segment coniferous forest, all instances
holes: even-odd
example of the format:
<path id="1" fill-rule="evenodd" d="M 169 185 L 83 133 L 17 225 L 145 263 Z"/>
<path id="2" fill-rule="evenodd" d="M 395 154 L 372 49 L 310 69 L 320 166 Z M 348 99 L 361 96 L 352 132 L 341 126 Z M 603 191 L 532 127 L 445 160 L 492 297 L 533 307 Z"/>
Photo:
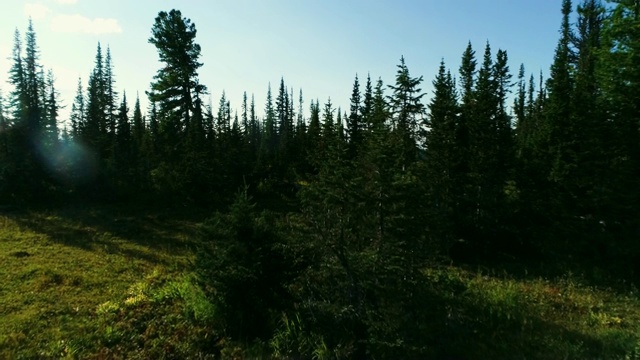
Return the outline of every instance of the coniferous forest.
<path id="1" fill-rule="evenodd" d="M 88 312 L 98 335 L 70 345 L 23 358 L 311 358 L 385 359 L 390 358 L 640 358 L 640 306 L 636 288 L 640 276 L 640 4 L 637 0 L 561 1 L 559 35 L 548 78 L 527 72 L 526 64 L 509 64 L 508 49 L 495 49 L 487 44 L 462 44 L 458 63 L 441 63 L 429 79 L 413 74 L 400 55 L 394 80 L 355 75 L 348 109 L 335 108 L 331 99 L 305 99 L 302 90 L 288 87 L 284 78 L 267 90 L 264 110 L 255 106 L 255 94 L 244 93 L 242 104 L 231 104 L 224 93 L 215 106 L 208 101 L 209 88 L 199 82 L 200 53 L 195 24 L 177 9 L 157 14 L 148 38 L 162 63 L 146 93 L 150 106 L 142 110 L 139 99 L 118 88 L 110 50 L 98 44 L 92 72 L 79 82 L 68 120 L 59 116 L 61 100 L 53 76 L 40 61 L 36 34 L 30 21 L 25 33 L 15 32 L 9 81 L 12 86 L 0 102 L 0 212 L 7 230 L 13 220 L 21 230 L 35 223 L 26 216 L 72 206 L 89 209 L 103 208 L 168 209 L 168 214 L 204 214 L 190 232 L 189 281 L 156 280 L 139 292 L 139 308 L 105 305 Z M 21 338 L 4 334 L 0 336 L 0 355 L 19 352 Z M 608 289 L 621 297 L 583 305 Z M 622 297 L 636 304 L 636 312 L 622 310 Z M 48 284 L 71 286 L 62 273 Z M 11 254 L 29 259 L 30 247 Z M 433 84 L 433 93 L 423 92 L 426 80 Z M 577 292 L 574 280 L 590 292 Z"/>

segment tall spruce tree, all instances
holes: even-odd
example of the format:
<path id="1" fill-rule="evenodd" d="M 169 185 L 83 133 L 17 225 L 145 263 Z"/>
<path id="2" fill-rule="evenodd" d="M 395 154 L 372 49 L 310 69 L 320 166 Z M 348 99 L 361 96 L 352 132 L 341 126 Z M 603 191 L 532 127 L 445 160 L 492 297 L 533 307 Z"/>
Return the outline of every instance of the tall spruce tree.
<path id="1" fill-rule="evenodd" d="M 59 139 L 59 132 L 58 121 L 59 111 L 61 107 L 59 103 L 59 93 L 55 87 L 55 79 L 52 70 L 48 70 L 45 84 L 46 88 L 46 94 L 44 110 L 45 110 L 43 128 L 44 126 L 44 135 L 43 140 L 47 149 L 50 151 L 54 151 Z"/>
<path id="2" fill-rule="evenodd" d="M 461 196 L 459 173 L 458 175 L 460 156 L 456 135 L 459 109 L 456 89 L 452 74 L 447 71 L 443 60 L 440 65 L 438 74 L 433 82 L 434 95 L 428 106 L 429 112 L 425 125 L 428 129 L 425 140 L 425 165 L 427 173 L 427 186 L 433 235 L 439 239 L 445 248 L 455 236 L 455 215 L 458 210 L 457 205 Z"/>
<path id="3" fill-rule="evenodd" d="M 127 102 L 126 93 L 123 93 L 122 100 L 118 110 L 117 116 L 116 131 L 114 139 L 113 150 L 114 173 L 112 175 L 120 191 L 126 191 L 127 183 L 131 175 L 132 156 L 131 149 L 133 143 L 131 135 L 131 124 L 129 118 L 129 108 Z"/>
<path id="4" fill-rule="evenodd" d="M 577 8 L 578 17 L 575 34 L 572 38 L 572 43 L 575 53 L 572 59 L 572 68 L 574 75 L 574 83 L 571 121 L 574 125 L 572 129 L 575 143 L 575 171 L 571 181 L 571 191 L 575 193 L 576 215 L 593 218 L 592 228 L 605 216 L 611 213 L 612 209 L 607 203 L 610 196 L 610 191 L 605 190 L 611 182 L 613 173 L 609 170 L 608 159 L 616 158 L 611 150 L 615 147 L 610 125 L 605 119 L 603 109 L 602 87 L 597 75 L 597 67 L 598 57 L 601 52 L 602 35 L 604 16 L 604 8 L 599 0 L 584 0 Z M 591 232 L 598 231 L 594 228 Z"/>
<path id="5" fill-rule="evenodd" d="M 363 97 L 362 102 L 362 107 L 360 110 L 362 117 L 362 124 L 364 127 L 364 134 L 371 128 L 371 117 L 373 110 L 373 89 L 370 74 L 368 74 Z"/>
<path id="6" fill-rule="evenodd" d="M 394 131 L 402 149 L 400 155 L 401 160 L 407 165 L 416 158 L 416 144 L 421 132 L 420 126 L 425 110 L 422 98 L 425 95 L 419 87 L 423 80 L 422 76 L 415 78 L 410 75 L 409 70 L 405 62 L 404 56 L 400 58 L 400 63 L 397 67 L 395 85 L 389 85 L 389 87 L 394 93 L 388 97 L 389 108 L 393 116 L 391 118 Z"/>
<path id="7" fill-rule="evenodd" d="M 39 136 L 43 126 L 42 122 L 44 105 L 42 102 L 41 94 L 44 93 L 44 78 L 42 77 L 41 66 L 39 62 L 40 56 L 36 40 L 36 34 L 34 29 L 32 20 L 30 19 L 27 31 L 25 35 L 24 77 L 24 87 L 26 94 L 26 105 L 25 119 L 27 128 L 28 136 L 33 137 Z"/>
<path id="8" fill-rule="evenodd" d="M 350 113 L 347 119 L 347 132 L 349 143 L 348 149 L 350 158 L 355 158 L 362 145 L 364 129 L 363 122 L 360 86 L 357 74 L 356 75 L 353 86 L 350 102 Z"/>
<path id="9" fill-rule="evenodd" d="M 574 137 L 576 124 L 573 123 L 572 109 L 573 99 L 573 85 L 574 81 L 571 60 L 573 53 L 571 46 L 571 40 L 573 36 L 570 23 L 570 16 L 572 12 L 572 0 L 563 0 L 562 7 L 562 21 L 560 33 L 560 39 L 556 48 L 554 59 L 550 72 L 550 77 L 547 83 L 548 95 L 546 130 L 548 134 L 549 148 L 551 152 L 548 159 L 551 165 L 550 178 L 557 184 L 561 186 L 569 181 L 568 177 L 571 177 L 574 170 L 577 143 Z"/>
<path id="10" fill-rule="evenodd" d="M 103 56 L 100 43 L 98 43 L 95 59 L 95 63 L 94 68 L 89 77 L 85 108 L 86 112 L 84 125 L 82 129 L 83 140 L 97 153 L 100 154 L 100 159 L 105 159 L 108 146 L 112 144 L 107 144 L 107 122 L 106 115 L 107 111 L 105 101 L 105 92 Z"/>
<path id="11" fill-rule="evenodd" d="M 273 105 L 273 100 L 270 83 L 269 83 L 267 92 L 267 96 L 265 104 L 265 113 L 263 129 L 263 153 L 272 155 L 275 150 L 277 142 L 277 137 L 276 130 L 277 132 L 276 117 L 277 115 L 276 110 Z"/>
<path id="12" fill-rule="evenodd" d="M 104 94 L 105 118 L 106 122 L 104 132 L 106 132 L 108 140 L 112 142 L 115 140 L 117 123 L 118 122 L 119 110 L 117 112 L 117 93 L 115 90 L 115 76 L 113 70 L 113 66 L 110 48 L 108 46 L 104 58 L 104 77 L 103 81 L 104 85 Z"/>
<path id="13" fill-rule="evenodd" d="M 27 94 L 26 87 L 25 70 L 23 62 L 23 55 L 22 42 L 20 33 L 16 28 L 14 35 L 14 44 L 11 57 L 12 63 L 9 73 L 9 83 L 13 88 L 9 96 L 9 102 L 11 114 L 14 123 L 19 126 L 23 126 L 27 104 Z"/>
<path id="14" fill-rule="evenodd" d="M 474 50 L 471 43 L 469 42 L 462 56 L 461 64 L 459 68 L 460 82 L 460 114 L 458 118 L 458 123 L 456 127 L 456 142 L 460 152 L 460 160 L 457 171 L 460 177 L 460 189 L 464 195 L 461 197 L 459 206 L 460 210 L 456 215 L 456 221 L 458 229 L 458 237 L 465 239 L 473 236 L 475 232 L 468 217 L 473 213 L 474 206 L 470 196 L 474 190 L 470 178 L 470 162 L 473 154 L 471 150 L 470 128 L 473 121 L 473 114 L 475 110 L 475 85 L 477 69 L 477 63 Z"/>
<path id="15" fill-rule="evenodd" d="M 640 248 L 637 241 L 637 231 L 639 227 L 640 191 L 637 185 L 637 180 L 640 175 L 640 98 L 640 3 L 636 0 L 608 0 L 610 10 L 602 25 L 601 43 L 596 65 L 597 85 L 601 87 L 597 92 L 600 97 L 600 108 L 602 120 L 609 130 L 608 139 L 603 139 L 607 154 L 605 183 L 600 188 L 604 191 L 598 200 L 604 200 L 605 204 L 600 201 L 597 205 L 606 205 L 598 211 L 607 215 L 600 220 L 615 226 L 608 225 L 607 230 L 615 233 L 614 238 L 621 240 L 613 242 L 609 248 L 615 249 L 616 258 L 626 258 L 637 264 L 640 264 Z M 588 16 L 591 4 L 587 1 L 581 8 L 586 23 L 598 21 L 590 20 L 594 15 Z M 640 274 L 640 266 L 636 266 L 633 270 L 636 274 Z M 576 96 L 582 95 L 577 88 Z"/>
<path id="16" fill-rule="evenodd" d="M 206 87 L 199 83 L 198 70 L 203 64 L 199 62 L 201 47 L 195 41 L 197 31 L 194 23 L 188 18 L 184 18 L 179 10 L 174 9 L 168 12 L 161 11 L 156 18 L 152 30 L 152 34 L 148 41 L 155 46 L 158 52 L 159 59 L 164 65 L 155 75 L 148 94 L 151 101 L 157 103 L 160 123 L 160 130 L 163 134 L 165 150 L 170 154 L 175 154 L 174 150 L 181 142 L 182 138 L 181 134 L 186 133 L 189 127 L 194 107 L 194 100 L 195 94 L 202 94 L 206 91 Z"/>
<path id="17" fill-rule="evenodd" d="M 84 127 L 85 121 L 85 102 L 84 91 L 81 78 L 79 78 L 78 81 L 76 92 L 72 106 L 69 120 L 71 124 L 71 134 L 74 139 L 78 141 L 80 134 Z"/>

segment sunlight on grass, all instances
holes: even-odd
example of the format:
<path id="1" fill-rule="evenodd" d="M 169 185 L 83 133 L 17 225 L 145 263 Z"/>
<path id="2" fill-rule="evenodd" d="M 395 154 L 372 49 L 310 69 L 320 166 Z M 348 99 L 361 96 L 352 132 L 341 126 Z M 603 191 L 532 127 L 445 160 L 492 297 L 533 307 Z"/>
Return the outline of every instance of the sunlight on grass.
<path id="1" fill-rule="evenodd" d="M 95 315 L 114 312 L 122 305 L 134 306 L 145 300 L 144 289 L 138 289 L 146 274 L 151 274 L 159 268 L 166 276 L 176 269 L 186 269 L 190 256 L 185 241 L 189 236 L 184 233 L 170 233 L 154 243 L 159 236 L 147 218 L 130 221 L 124 226 L 108 212 L 91 214 L 80 210 L 56 213 L 34 212 L 0 217 L 0 298 L 0 358 L 31 357 L 72 357 L 100 343 Z M 72 342 L 76 340 L 86 341 L 84 345 Z"/>
<path id="2" fill-rule="evenodd" d="M 636 290 L 632 289 L 624 295 L 610 289 L 600 289 L 582 284 L 579 277 L 569 274 L 563 278 L 550 280 L 540 278 L 523 280 L 472 272 L 454 268 L 426 270 L 426 276 L 431 282 L 445 284 L 440 289 L 450 289 L 454 283 L 463 288 L 455 298 L 459 303 L 458 314 L 478 344 L 490 344 L 491 347 L 479 347 L 474 355 L 486 358 L 488 353 L 503 354 L 510 351 L 515 359 L 527 355 L 527 359 L 544 348 L 548 358 L 587 358 L 595 354 L 605 354 L 616 359 L 640 359 L 640 302 Z M 523 354 L 515 353 L 518 348 Z"/>

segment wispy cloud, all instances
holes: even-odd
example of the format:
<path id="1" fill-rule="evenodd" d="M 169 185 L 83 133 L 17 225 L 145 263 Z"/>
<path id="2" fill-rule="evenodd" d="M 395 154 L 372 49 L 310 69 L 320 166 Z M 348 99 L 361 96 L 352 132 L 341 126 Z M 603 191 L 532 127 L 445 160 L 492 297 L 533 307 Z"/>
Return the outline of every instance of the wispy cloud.
<path id="1" fill-rule="evenodd" d="M 78 14 L 72 15 L 58 15 L 53 18 L 51 22 L 51 27 L 54 32 L 74 33 L 103 34 L 121 33 L 122 29 L 117 20 L 112 18 L 96 18 L 92 19 Z"/>
<path id="2" fill-rule="evenodd" d="M 31 17 L 33 20 L 37 20 L 45 18 L 50 11 L 50 9 L 46 6 L 41 4 L 27 3 L 24 7 L 24 13 L 27 17 Z"/>

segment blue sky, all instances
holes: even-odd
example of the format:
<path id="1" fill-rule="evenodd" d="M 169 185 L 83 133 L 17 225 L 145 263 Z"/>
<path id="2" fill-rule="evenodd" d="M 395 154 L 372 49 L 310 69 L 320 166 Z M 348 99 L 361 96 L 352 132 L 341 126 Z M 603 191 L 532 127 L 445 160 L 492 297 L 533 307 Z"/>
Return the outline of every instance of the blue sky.
<path id="1" fill-rule="evenodd" d="M 324 103 L 329 96 L 337 107 L 347 108 L 355 74 L 359 75 L 362 85 L 368 72 L 374 80 L 381 76 L 386 85 L 393 82 L 399 58 L 403 54 L 412 76 L 424 76 L 423 90 L 429 92 L 441 58 L 456 74 L 462 53 L 470 40 L 481 60 L 485 43 L 489 41 L 495 53 L 500 48 L 507 50 L 514 79 L 521 62 L 525 64 L 528 73 L 548 72 L 557 40 L 561 16 L 561 0 L 332 0 L 317 1 L 297 0 L 20 0 L 2 0 L 0 16 L 0 87 L 5 95 L 10 89 L 7 81 L 14 32 L 16 28 L 24 35 L 30 15 L 34 22 L 42 63 L 47 69 L 52 68 L 66 109 L 61 120 L 65 120 L 73 98 L 79 76 L 86 82 L 93 65 L 97 42 L 111 48 L 118 91 L 126 90 L 131 107 L 137 91 L 146 106 L 145 92 L 159 66 L 155 47 L 147 42 L 156 14 L 162 10 L 178 9 L 195 23 L 198 32 L 196 40 L 202 47 L 200 81 L 208 87 L 215 107 L 224 89 L 234 109 L 239 109 L 243 91 L 255 94 L 258 113 L 262 116 L 268 83 L 276 90 L 281 77 L 298 95 L 298 88 L 303 88 L 306 110 L 312 98 Z"/>

